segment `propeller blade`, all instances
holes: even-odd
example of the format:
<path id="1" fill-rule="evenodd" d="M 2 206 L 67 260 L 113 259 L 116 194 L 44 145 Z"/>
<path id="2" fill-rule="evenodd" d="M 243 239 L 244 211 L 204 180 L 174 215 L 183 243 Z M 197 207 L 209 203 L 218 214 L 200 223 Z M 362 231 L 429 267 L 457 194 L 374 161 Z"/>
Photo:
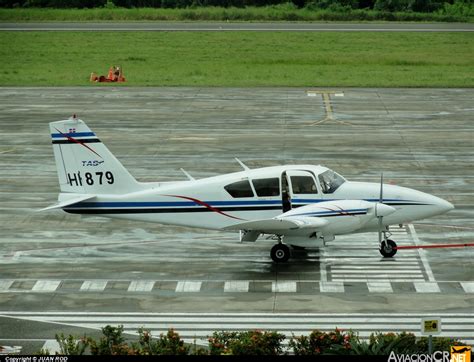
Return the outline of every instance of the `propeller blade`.
<path id="1" fill-rule="evenodd" d="M 380 193 L 379 202 L 382 203 L 383 203 L 383 173 L 381 173 L 380 186 Z"/>
<path id="2" fill-rule="evenodd" d="M 381 245 L 382 241 L 382 217 L 377 218 L 379 219 L 378 236 L 379 245 Z"/>
<path id="3" fill-rule="evenodd" d="M 378 237 L 379 245 L 381 245 L 382 241 L 382 216 L 378 216 Z M 379 204 L 382 204 L 383 202 L 383 172 L 381 173 L 380 184 L 380 189 Z"/>

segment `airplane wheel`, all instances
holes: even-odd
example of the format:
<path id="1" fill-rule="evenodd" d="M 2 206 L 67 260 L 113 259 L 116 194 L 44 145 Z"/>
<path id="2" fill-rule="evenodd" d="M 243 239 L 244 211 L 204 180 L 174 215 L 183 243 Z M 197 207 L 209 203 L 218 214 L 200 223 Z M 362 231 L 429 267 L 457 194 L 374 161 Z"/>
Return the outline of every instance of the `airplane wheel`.
<path id="1" fill-rule="evenodd" d="M 277 244 L 272 247 L 271 252 L 271 257 L 274 262 L 279 263 L 287 262 L 289 260 L 290 256 L 290 249 L 287 245 L 283 244 Z"/>
<path id="2" fill-rule="evenodd" d="M 393 240 L 388 239 L 387 242 L 388 245 L 386 247 L 384 242 L 381 243 L 380 248 L 379 250 L 383 257 L 392 257 L 396 254 L 397 250 L 398 249 L 395 249 L 397 245 L 396 244 Z"/>

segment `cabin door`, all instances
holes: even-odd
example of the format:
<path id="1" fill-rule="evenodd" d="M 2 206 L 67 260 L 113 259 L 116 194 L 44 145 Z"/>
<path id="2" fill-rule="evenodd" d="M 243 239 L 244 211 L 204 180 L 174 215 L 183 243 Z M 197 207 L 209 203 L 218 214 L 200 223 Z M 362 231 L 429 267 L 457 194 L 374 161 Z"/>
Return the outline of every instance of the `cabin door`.
<path id="1" fill-rule="evenodd" d="M 289 190 L 290 204 L 292 208 L 318 202 L 320 201 L 320 196 L 316 184 L 316 180 L 312 172 L 307 171 L 303 170 L 287 170 L 286 173 L 287 181 L 289 185 Z"/>

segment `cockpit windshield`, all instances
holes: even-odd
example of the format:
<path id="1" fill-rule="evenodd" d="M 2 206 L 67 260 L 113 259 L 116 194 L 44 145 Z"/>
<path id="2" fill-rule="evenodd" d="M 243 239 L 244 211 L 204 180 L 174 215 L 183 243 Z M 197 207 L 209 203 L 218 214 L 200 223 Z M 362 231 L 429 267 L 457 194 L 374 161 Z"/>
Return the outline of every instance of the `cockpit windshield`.
<path id="1" fill-rule="evenodd" d="M 327 170 L 318 176 L 323 193 L 328 194 L 335 192 L 346 180 L 341 176 L 335 172 L 331 170 Z"/>

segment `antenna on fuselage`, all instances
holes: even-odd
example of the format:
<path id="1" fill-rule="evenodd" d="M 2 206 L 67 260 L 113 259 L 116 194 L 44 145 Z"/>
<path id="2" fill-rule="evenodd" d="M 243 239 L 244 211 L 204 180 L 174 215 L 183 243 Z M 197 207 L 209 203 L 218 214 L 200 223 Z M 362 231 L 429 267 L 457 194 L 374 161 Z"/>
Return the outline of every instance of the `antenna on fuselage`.
<path id="1" fill-rule="evenodd" d="M 235 160 L 242 166 L 244 170 L 248 171 L 251 169 L 248 167 L 241 161 L 236 157 L 235 156 Z"/>
<path id="2" fill-rule="evenodd" d="M 182 168 L 179 169 L 187 176 L 189 180 L 194 181 L 195 181 L 195 178 L 193 177 L 186 171 Z"/>

